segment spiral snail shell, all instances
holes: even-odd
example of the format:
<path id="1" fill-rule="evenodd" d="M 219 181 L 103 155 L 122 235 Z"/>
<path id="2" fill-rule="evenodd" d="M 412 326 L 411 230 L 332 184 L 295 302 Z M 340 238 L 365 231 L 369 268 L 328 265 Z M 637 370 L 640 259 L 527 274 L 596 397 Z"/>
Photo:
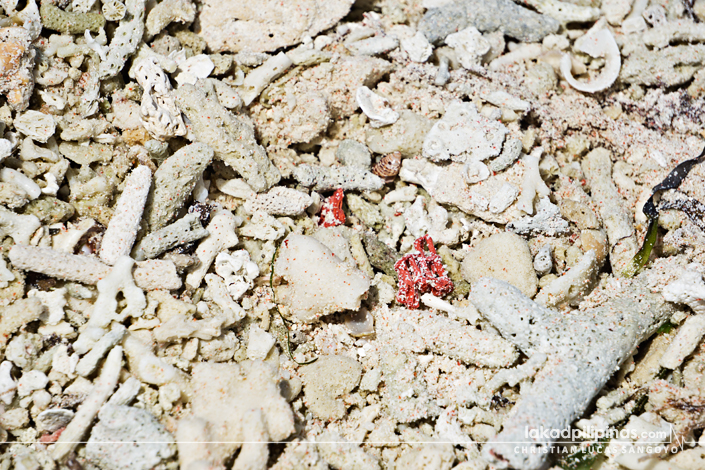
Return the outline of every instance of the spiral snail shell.
<path id="1" fill-rule="evenodd" d="M 396 151 L 382 157 L 379 162 L 372 167 L 372 172 L 379 176 L 387 182 L 392 182 L 399 172 L 401 165 L 402 157 L 400 151 Z"/>

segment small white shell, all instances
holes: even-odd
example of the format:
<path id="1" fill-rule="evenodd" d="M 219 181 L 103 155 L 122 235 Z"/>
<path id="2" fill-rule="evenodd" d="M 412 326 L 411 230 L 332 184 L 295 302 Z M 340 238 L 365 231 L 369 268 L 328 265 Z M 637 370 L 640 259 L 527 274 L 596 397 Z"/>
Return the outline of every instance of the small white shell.
<path id="1" fill-rule="evenodd" d="M 604 90 L 610 87 L 615 81 L 618 78 L 621 66 L 621 57 L 619 48 L 611 32 L 607 29 L 601 29 L 597 31 L 591 31 L 577 40 L 574 47 L 578 51 L 583 52 L 593 57 L 605 57 L 605 64 L 602 73 L 588 83 L 580 82 L 574 79 L 571 73 L 571 57 L 568 52 L 562 57 L 560 65 L 561 72 L 568 83 L 574 88 L 581 91 L 592 93 Z"/>
<path id="2" fill-rule="evenodd" d="M 356 100 L 363 112 L 370 120 L 371 126 L 376 128 L 395 123 L 399 118 L 399 114 L 389 107 L 386 99 L 376 94 L 367 87 L 363 86 L 357 89 L 356 96 Z"/>
<path id="3" fill-rule="evenodd" d="M 485 164 L 478 160 L 471 159 L 464 164 L 463 171 L 463 175 L 465 179 L 468 184 L 472 184 L 480 182 L 486 180 L 490 175 L 490 170 Z"/>

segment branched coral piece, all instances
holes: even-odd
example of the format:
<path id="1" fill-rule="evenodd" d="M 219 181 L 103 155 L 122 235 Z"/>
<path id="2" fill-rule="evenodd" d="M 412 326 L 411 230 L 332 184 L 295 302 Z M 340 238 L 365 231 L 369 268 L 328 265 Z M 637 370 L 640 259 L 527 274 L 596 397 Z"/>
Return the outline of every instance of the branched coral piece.
<path id="1" fill-rule="evenodd" d="M 399 279 L 399 290 L 396 296 L 396 301 L 413 309 L 419 308 L 419 294 L 429 292 L 439 298 L 453 291 L 454 286 L 442 264 L 441 258 L 436 252 L 432 239 L 428 234 L 417 239 L 414 243 L 414 248 L 419 252 L 405 255 L 395 263 L 394 268 L 397 272 Z M 424 252 L 423 247 L 424 240 L 427 244 L 429 252 Z"/>

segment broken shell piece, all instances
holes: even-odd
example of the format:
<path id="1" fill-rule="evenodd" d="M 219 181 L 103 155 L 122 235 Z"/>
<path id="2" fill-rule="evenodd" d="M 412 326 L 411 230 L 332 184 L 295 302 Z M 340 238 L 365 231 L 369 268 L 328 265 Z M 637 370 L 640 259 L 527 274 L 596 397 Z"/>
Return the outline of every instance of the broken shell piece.
<path id="1" fill-rule="evenodd" d="M 490 175 L 490 171 L 488 167 L 483 163 L 481 161 L 472 159 L 467 161 L 464 165 L 463 170 L 463 175 L 465 179 L 468 184 L 473 184 L 486 180 Z"/>
<path id="2" fill-rule="evenodd" d="M 501 213 L 509 207 L 517 198 L 519 194 L 519 188 L 518 188 L 510 183 L 504 183 L 498 192 L 493 195 L 489 203 L 489 208 L 490 212 L 497 214 Z"/>
<path id="3" fill-rule="evenodd" d="M 147 131 L 158 140 L 163 140 L 177 136 L 186 135 L 187 130 L 182 118 L 180 109 L 176 106 L 175 98 L 171 93 L 172 88 L 168 78 L 154 57 L 147 57 L 139 62 L 134 69 L 135 78 L 144 90 L 140 110 L 140 119 Z"/>
<path id="4" fill-rule="evenodd" d="M 356 96 L 356 100 L 361 109 L 370 120 L 370 125 L 375 128 L 393 124 L 399 119 L 399 114 L 388 106 L 388 101 L 375 93 L 366 86 L 363 86 L 357 89 Z"/>
<path id="5" fill-rule="evenodd" d="M 407 54 L 410 60 L 420 63 L 426 62 L 432 53 L 433 52 L 433 48 L 426 37 L 422 32 L 417 32 L 413 37 L 407 38 L 401 40 L 401 47 Z"/>
<path id="6" fill-rule="evenodd" d="M 195 85 L 198 79 L 206 79 L 211 73 L 215 66 L 209 57 L 203 53 L 189 58 L 179 63 L 174 78 L 179 85 L 186 84 Z"/>
<path id="7" fill-rule="evenodd" d="M 547 244 L 540 248 L 540 249 L 534 258 L 534 268 L 538 276 L 542 276 L 548 274 L 551 270 L 553 265 L 552 256 L 552 249 L 551 245 Z"/>
<path id="8" fill-rule="evenodd" d="M 586 83 L 575 80 L 571 74 L 572 63 L 570 53 L 565 53 L 561 60 L 560 68 L 564 77 L 572 87 L 578 90 L 590 93 L 601 91 L 610 87 L 615 81 L 618 78 L 621 66 L 621 57 L 619 48 L 611 32 L 607 29 L 602 29 L 598 31 L 590 31 L 584 36 L 577 40 L 574 47 L 578 51 L 583 52 L 595 58 L 601 57 L 605 57 L 605 65 L 602 72 L 592 80 Z"/>

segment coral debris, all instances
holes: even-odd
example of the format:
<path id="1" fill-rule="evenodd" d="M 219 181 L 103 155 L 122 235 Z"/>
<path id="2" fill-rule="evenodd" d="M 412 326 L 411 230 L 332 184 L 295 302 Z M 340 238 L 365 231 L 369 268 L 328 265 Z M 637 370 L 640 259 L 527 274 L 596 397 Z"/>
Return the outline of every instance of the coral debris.
<path id="1" fill-rule="evenodd" d="M 430 292 L 436 297 L 440 297 L 452 292 L 454 286 L 443 265 L 440 257 L 436 252 L 432 238 L 427 234 L 414 241 L 414 247 L 418 252 L 405 255 L 395 263 L 394 268 L 398 275 L 399 289 L 396 296 L 397 302 L 411 308 L 415 309 L 419 307 L 419 294 Z M 424 252 L 423 247 L 424 240 L 428 245 L 428 253 Z"/>
<path id="2" fill-rule="evenodd" d="M 338 188 L 333 195 L 326 199 L 321 208 L 319 222 L 323 227 L 332 227 L 340 225 L 345 222 L 345 215 L 342 209 L 342 205 L 344 193 L 343 188 Z"/>

